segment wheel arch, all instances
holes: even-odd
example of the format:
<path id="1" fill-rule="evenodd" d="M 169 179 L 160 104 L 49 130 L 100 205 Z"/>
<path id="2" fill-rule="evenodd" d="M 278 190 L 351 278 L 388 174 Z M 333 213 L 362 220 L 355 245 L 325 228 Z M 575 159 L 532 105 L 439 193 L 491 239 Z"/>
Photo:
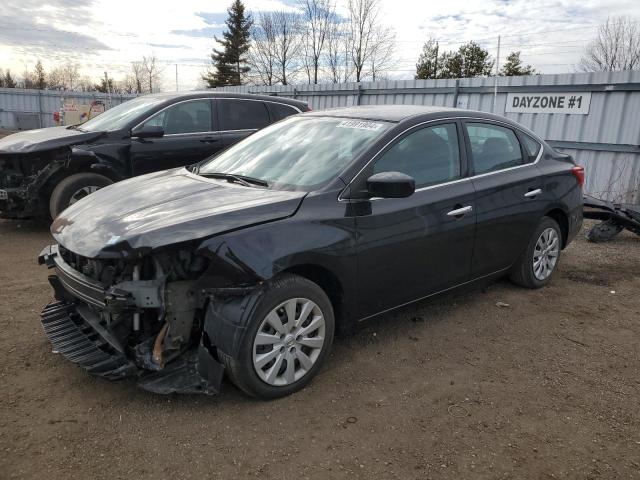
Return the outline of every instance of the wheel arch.
<path id="1" fill-rule="evenodd" d="M 562 250 L 566 247 L 569 234 L 569 218 L 567 213 L 561 208 L 555 207 L 546 212 L 544 215 L 556 221 L 560 227 L 562 236 Z"/>
<path id="2" fill-rule="evenodd" d="M 291 266 L 279 272 L 279 274 L 288 273 L 298 275 L 317 284 L 325 293 L 331 302 L 334 312 L 336 327 L 342 326 L 345 313 L 345 294 L 343 286 L 339 276 L 326 267 L 312 263 L 304 263 Z"/>

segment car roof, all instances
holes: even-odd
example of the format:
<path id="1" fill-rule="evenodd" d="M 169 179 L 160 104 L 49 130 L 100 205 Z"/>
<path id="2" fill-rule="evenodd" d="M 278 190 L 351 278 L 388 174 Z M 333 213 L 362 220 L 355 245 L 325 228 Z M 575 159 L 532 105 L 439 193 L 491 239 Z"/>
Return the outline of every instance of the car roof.
<path id="1" fill-rule="evenodd" d="M 308 112 L 303 115 L 308 116 L 323 116 L 338 117 L 391 122 L 400 122 L 417 117 L 428 117 L 429 120 L 434 120 L 439 118 L 466 117 L 492 119 L 503 121 L 507 120 L 506 118 L 484 112 L 462 109 L 444 107 L 438 106 L 416 105 L 367 105 L 363 106 L 344 107 L 318 111 Z"/>
<path id="2" fill-rule="evenodd" d="M 146 97 L 163 99 L 167 100 L 200 98 L 216 98 L 249 99 L 266 101 L 291 105 L 305 110 L 308 109 L 307 103 L 302 101 L 288 98 L 264 95 L 259 95 L 247 93 L 217 91 L 215 88 L 210 90 L 191 91 L 179 92 L 164 92 L 145 95 Z"/>

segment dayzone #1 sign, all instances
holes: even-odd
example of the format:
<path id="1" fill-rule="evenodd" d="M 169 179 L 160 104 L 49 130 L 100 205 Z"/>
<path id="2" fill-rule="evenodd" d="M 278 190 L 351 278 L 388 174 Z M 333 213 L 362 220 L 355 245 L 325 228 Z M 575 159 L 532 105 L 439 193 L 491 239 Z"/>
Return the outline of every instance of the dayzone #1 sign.
<path id="1" fill-rule="evenodd" d="M 569 92 L 565 93 L 508 93 L 505 112 L 512 113 L 552 113 L 575 114 L 585 115 L 589 113 L 591 94 L 590 92 Z"/>

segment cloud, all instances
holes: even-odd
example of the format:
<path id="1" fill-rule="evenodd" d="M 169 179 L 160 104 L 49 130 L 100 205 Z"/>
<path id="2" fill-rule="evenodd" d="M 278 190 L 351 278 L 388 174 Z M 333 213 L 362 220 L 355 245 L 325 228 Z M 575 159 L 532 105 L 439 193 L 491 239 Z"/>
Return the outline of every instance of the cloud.
<path id="1" fill-rule="evenodd" d="M 219 36 L 223 31 L 224 27 L 221 26 L 217 27 L 207 27 L 189 30 L 172 30 L 170 33 L 177 35 L 184 35 L 190 37 L 200 37 L 213 38 L 214 34 Z"/>
<path id="2" fill-rule="evenodd" d="M 18 47 L 25 51 L 32 49 L 36 51 L 50 50 L 57 51 L 77 52 L 79 49 L 94 54 L 98 50 L 110 50 L 108 46 L 93 36 L 74 30 L 66 30 L 55 25 L 71 25 L 80 23 L 90 15 L 91 0 L 57 0 L 44 4 L 38 0 L 23 0 L 19 3 L 5 4 L 0 12 L 0 44 Z"/>

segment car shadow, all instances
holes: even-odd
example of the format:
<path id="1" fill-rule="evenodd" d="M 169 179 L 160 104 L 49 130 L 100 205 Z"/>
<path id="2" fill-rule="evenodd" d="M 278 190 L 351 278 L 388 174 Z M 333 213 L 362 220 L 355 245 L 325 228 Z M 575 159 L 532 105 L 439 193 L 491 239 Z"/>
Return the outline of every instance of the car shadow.
<path id="1" fill-rule="evenodd" d="M 223 382 L 221 391 L 218 395 L 178 394 L 160 395 L 145 391 L 136 385 L 135 380 L 126 380 L 114 383 L 106 380 L 99 380 L 102 389 L 107 384 L 109 390 L 120 388 L 119 395 L 126 395 L 129 401 L 140 402 L 146 405 L 171 405 L 178 408 L 199 409 L 218 405 L 222 408 L 228 405 L 252 407 L 275 402 L 283 402 L 286 406 L 297 398 L 312 395 L 315 390 L 330 387 L 332 378 L 339 377 L 339 371 L 357 357 L 359 353 L 377 343 L 382 351 L 392 343 L 405 338 L 415 341 L 429 336 L 429 332 L 439 324 L 447 321 L 468 304 L 480 299 L 493 288 L 518 288 L 505 281 L 500 281 L 496 284 L 463 293 L 455 293 L 446 295 L 434 300 L 423 300 L 387 313 L 358 324 L 353 333 L 335 338 L 332 353 L 316 378 L 306 387 L 292 396 L 269 401 L 253 398 L 247 395 L 225 378 Z"/>

